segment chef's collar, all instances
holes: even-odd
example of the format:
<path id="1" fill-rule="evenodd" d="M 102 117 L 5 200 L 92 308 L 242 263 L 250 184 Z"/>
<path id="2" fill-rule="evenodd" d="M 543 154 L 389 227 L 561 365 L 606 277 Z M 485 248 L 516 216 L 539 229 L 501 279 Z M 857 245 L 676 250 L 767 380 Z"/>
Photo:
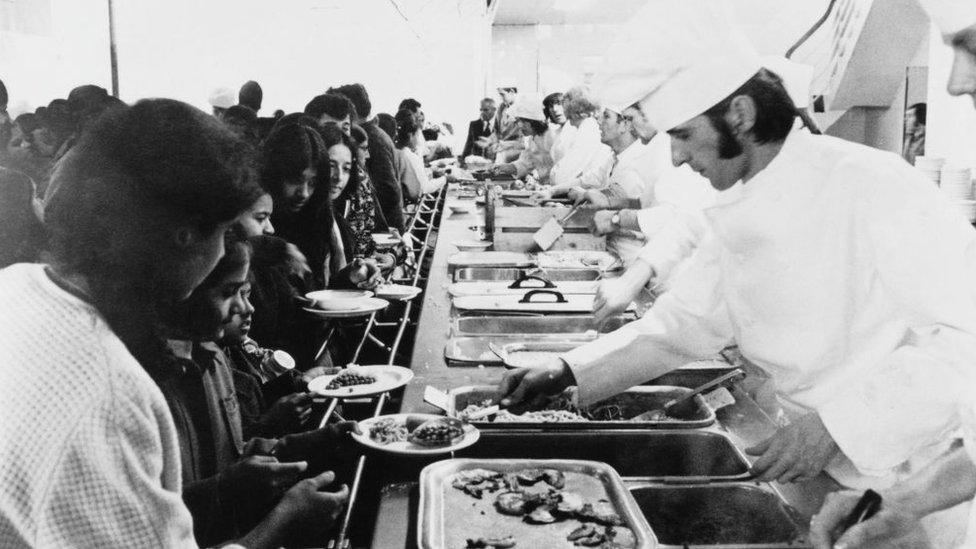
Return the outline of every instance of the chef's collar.
<path id="1" fill-rule="evenodd" d="M 650 143 L 646 145 L 638 138 L 637 139 L 617 155 L 618 161 L 634 156 L 636 156 L 644 152 L 645 148 L 651 146 Z"/>

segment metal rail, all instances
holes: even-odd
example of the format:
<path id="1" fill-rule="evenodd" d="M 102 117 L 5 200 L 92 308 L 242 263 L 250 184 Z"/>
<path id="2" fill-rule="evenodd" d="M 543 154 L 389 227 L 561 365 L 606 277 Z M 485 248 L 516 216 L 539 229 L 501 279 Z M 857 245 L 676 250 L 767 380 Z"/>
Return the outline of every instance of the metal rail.
<path id="1" fill-rule="evenodd" d="M 418 239 L 421 247 L 412 254 L 415 266 L 411 281 L 414 286 L 426 281 L 427 277 L 423 275 L 425 260 L 432 251 L 431 238 L 437 228 L 438 214 L 442 211 L 447 187 L 442 187 L 437 193 L 426 196 L 420 201 L 408 226 L 407 233 L 422 232 L 424 237 Z M 371 314 L 351 360 L 352 364 L 357 362 L 367 341 L 378 342 L 388 354 L 387 365 L 393 365 L 407 328 L 411 324 L 410 317 L 414 307 L 414 299 L 406 302 L 398 320 L 394 322 L 380 322 L 376 320 L 376 313 Z M 348 532 L 365 469 L 366 455 L 361 455 L 358 460 L 342 522 L 337 536 L 328 543 L 328 549 L 348 549 L 350 542 L 348 538 Z M 398 327 L 393 341 L 388 347 L 373 333 L 374 327 Z M 389 393 L 382 393 L 378 398 L 371 417 L 380 416 L 389 398 Z M 337 407 L 338 399 L 332 399 L 320 423 L 320 428 L 326 425 Z"/>

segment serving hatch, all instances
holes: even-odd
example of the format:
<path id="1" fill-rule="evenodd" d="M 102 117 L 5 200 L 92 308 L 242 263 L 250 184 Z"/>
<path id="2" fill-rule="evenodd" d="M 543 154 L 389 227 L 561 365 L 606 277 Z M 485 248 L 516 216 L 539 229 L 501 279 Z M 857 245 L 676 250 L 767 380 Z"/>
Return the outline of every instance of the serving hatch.
<path id="1" fill-rule="evenodd" d="M 462 476 L 479 470 L 511 475 L 531 469 L 558 471 L 564 480 L 560 493 L 572 493 L 587 502 L 598 502 L 612 509 L 622 524 L 633 535 L 633 543 L 627 546 L 648 549 L 656 547 L 656 541 L 650 528 L 616 470 L 603 463 L 579 460 L 497 459 L 449 459 L 428 466 L 420 473 L 420 497 L 418 516 L 418 545 L 423 549 L 453 549 L 466 547 L 468 539 L 513 537 L 517 543 L 516 547 L 535 548 L 560 548 L 575 549 L 575 544 L 566 538 L 585 522 L 577 518 L 569 518 L 546 524 L 530 524 L 520 516 L 504 514 L 497 510 L 495 504 L 497 495 L 506 488 L 486 491 L 480 498 L 451 485 Z M 542 491 L 533 487 L 526 487 L 526 491 Z M 609 527 L 600 525 L 602 531 Z"/>

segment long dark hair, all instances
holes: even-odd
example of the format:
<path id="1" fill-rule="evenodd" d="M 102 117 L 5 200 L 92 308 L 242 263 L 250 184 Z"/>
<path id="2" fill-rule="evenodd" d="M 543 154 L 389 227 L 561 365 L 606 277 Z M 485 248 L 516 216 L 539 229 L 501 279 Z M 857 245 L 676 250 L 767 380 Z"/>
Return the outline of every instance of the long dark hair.
<path id="1" fill-rule="evenodd" d="M 315 171 L 315 188 L 310 198 L 300 211 L 293 213 L 277 206 L 272 215 L 272 221 L 278 236 L 296 245 L 308 258 L 315 276 L 317 286 L 324 284 L 322 268 L 331 249 L 333 214 L 328 191 L 330 168 L 326 145 L 316 127 L 300 122 L 276 128 L 268 137 L 261 147 L 261 184 L 272 197 L 276 204 L 280 205 L 282 197 L 282 185 L 289 180 L 300 180 L 304 171 L 310 168 Z"/>
<path id="2" fill-rule="evenodd" d="M 190 226 L 207 235 L 244 212 L 262 194 L 254 174 L 252 150 L 215 119 L 187 104 L 167 99 L 152 99 L 110 110 L 98 119 L 63 160 L 54 176 L 56 191 L 44 210 L 55 263 L 64 273 L 83 275 L 88 283 L 91 301 L 132 354 L 158 382 L 168 376 L 172 362 L 160 332 L 161 312 L 170 305 L 189 283 L 178 268 L 190 259 L 173 237 L 175 228 Z"/>
<path id="3" fill-rule="evenodd" d="M 415 135 L 419 127 L 419 125 L 416 114 L 407 109 L 400 109 L 395 116 L 396 126 L 396 131 L 394 141 L 395 146 L 398 148 L 406 147 L 411 136 Z"/>
<path id="4" fill-rule="evenodd" d="M 361 179 L 358 168 L 359 149 L 353 138 L 346 134 L 336 124 L 326 124 L 320 130 L 320 134 L 324 142 L 326 151 L 336 145 L 342 145 L 347 147 L 351 153 L 352 168 L 349 180 L 345 187 L 333 206 L 338 207 L 357 192 L 361 183 Z"/>

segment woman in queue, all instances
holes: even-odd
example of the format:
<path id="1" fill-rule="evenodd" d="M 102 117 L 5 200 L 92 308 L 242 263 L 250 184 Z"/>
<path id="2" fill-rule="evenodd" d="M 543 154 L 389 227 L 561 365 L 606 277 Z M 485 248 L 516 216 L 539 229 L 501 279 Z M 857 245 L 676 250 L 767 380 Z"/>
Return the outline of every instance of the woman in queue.
<path id="1" fill-rule="evenodd" d="M 585 189 L 600 188 L 606 185 L 614 159 L 612 150 L 601 141 L 601 131 L 594 115 L 601 109 L 586 86 L 578 86 L 567 91 L 562 102 L 568 122 L 560 134 L 553 149 L 553 167 L 550 173 L 550 182 L 553 186 L 552 191 L 554 195 L 566 194 L 572 188 L 581 187 Z"/>
<path id="2" fill-rule="evenodd" d="M 508 174 L 520 179 L 531 174 L 541 183 L 545 184 L 549 183 L 550 173 L 553 166 L 553 160 L 551 152 L 556 135 L 556 131 L 548 124 L 543 109 L 542 99 L 534 96 L 524 95 L 511 107 L 511 113 L 517 120 L 523 136 L 529 136 L 529 144 L 520 154 L 517 160 L 511 163 L 497 164 L 490 169 L 491 175 Z"/>
<path id="3" fill-rule="evenodd" d="M 365 260 L 345 261 L 345 243 L 337 231 L 329 188 L 331 171 L 328 149 L 318 129 L 299 121 L 293 124 L 281 126 L 272 132 L 262 146 L 261 182 L 273 197 L 275 208 L 272 219 L 277 235 L 294 244 L 308 258 L 311 269 L 311 282 L 308 289 L 319 289 L 327 287 L 350 287 L 373 288 L 379 281 L 379 269 L 375 262 Z"/>
<path id="4" fill-rule="evenodd" d="M 396 124 L 394 165 L 406 199 L 415 203 L 424 195 L 437 191 L 447 180 L 441 178 L 433 179 L 428 175 L 423 158 L 419 152 L 423 137 L 420 131 L 420 121 L 416 114 L 407 109 L 400 109 L 395 118 Z"/>
<path id="5" fill-rule="evenodd" d="M 65 158 L 55 177 L 60 189 L 47 206 L 45 217 L 51 235 L 52 265 L 17 264 L 0 271 L 0 350 L 7 359 L 0 377 L 0 471 L 6 487 L 0 495 L 0 545 L 7 547 L 141 546 L 196 547 L 191 517 L 181 498 L 179 445 L 168 406 L 156 384 L 175 375 L 159 357 L 169 353 L 159 329 L 162 311 L 170 303 L 187 297 L 223 256 L 223 238 L 229 224 L 259 197 L 248 148 L 212 118 L 197 109 L 173 100 L 156 99 L 113 110 L 97 121 Z M 343 495 L 318 491 L 333 481 L 331 472 L 294 484 L 269 514 L 237 542 L 249 548 L 278 547 L 290 530 L 318 526 L 341 506 Z"/>

